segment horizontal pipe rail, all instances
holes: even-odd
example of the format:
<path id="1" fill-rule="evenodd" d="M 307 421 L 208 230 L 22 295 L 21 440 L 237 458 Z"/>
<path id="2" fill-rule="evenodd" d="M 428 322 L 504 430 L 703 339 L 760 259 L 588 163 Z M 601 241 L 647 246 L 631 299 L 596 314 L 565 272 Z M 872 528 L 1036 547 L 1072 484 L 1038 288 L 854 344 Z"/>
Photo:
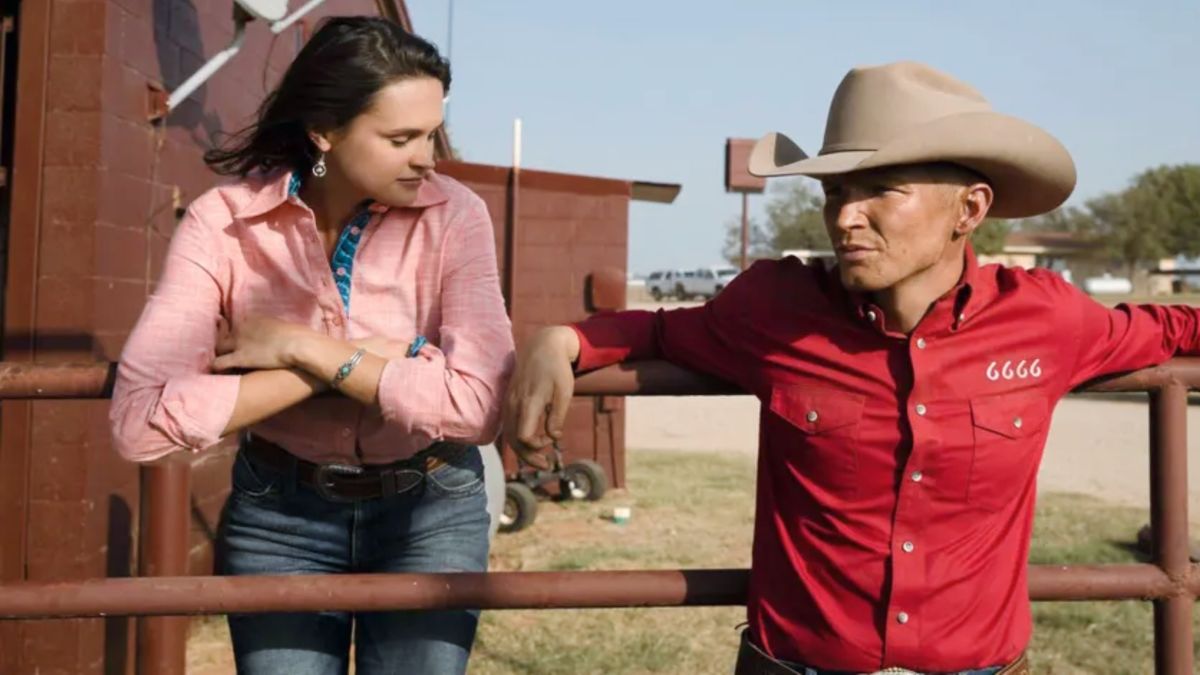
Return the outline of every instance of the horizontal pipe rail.
<path id="1" fill-rule="evenodd" d="M 744 605 L 749 571 L 742 569 L 697 570 L 334 575 L 121 578 L 55 582 L 25 582 L 0 585 L 0 619 L 15 620 L 121 616 L 187 615 L 271 612 L 417 610 L 446 609 L 557 609 Z M 1031 566 L 1029 572 L 1030 598 L 1036 601 L 1142 600 L 1196 595 L 1200 590 L 1200 565 L 1193 565 L 1183 584 L 1174 582 L 1153 564 L 1087 566 Z"/>
<path id="2" fill-rule="evenodd" d="M 581 375 L 576 381 L 576 393 L 581 396 L 600 395 L 679 396 L 684 395 L 727 395 L 744 393 L 733 385 L 689 371 L 663 361 L 645 361 L 614 366 Z M 42 365 L 0 362 L 0 399 L 30 399 L 61 398 L 92 399 L 110 397 L 117 364 L 103 362 L 86 364 Z M 1171 384 L 1177 384 L 1193 389 L 1200 389 L 1200 357 L 1179 357 L 1155 367 L 1091 382 L 1077 390 L 1091 392 L 1142 392 L 1159 389 Z"/>

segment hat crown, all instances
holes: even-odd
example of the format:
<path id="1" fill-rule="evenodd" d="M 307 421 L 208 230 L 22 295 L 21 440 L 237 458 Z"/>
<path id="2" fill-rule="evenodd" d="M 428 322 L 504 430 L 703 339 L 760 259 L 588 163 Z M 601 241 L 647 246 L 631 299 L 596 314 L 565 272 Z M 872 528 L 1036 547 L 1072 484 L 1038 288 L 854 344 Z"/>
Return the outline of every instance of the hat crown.
<path id="1" fill-rule="evenodd" d="M 854 68 L 845 76 L 835 92 L 829 111 L 821 155 L 837 152 L 877 150 L 913 127 L 954 114 L 990 111 L 991 107 L 980 92 L 964 82 L 923 64 L 906 61 L 879 66 Z"/>

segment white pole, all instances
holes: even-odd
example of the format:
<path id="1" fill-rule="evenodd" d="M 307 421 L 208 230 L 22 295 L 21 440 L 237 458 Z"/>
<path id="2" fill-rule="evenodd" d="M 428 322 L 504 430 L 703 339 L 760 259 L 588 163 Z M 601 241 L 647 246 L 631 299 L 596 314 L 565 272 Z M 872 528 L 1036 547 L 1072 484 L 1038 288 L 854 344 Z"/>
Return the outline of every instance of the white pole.
<path id="1" fill-rule="evenodd" d="M 520 118 L 515 118 L 513 126 L 513 157 L 512 162 L 514 169 L 519 170 L 521 162 L 521 137 L 522 123 Z"/>
<path id="2" fill-rule="evenodd" d="M 168 96 L 167 111 L 173 110 L 202 85 L 240 50 L 245 36 L 245 21 L 236 19 L 234 36 L 229 46 L 216 54 L 184 82 L 173 92 Z"/>
<path id="3" fill-rule="evenodd" d="M 325 1 L 323 0 L 312 0 L 304 5 L 294 13 L 275 22 L 270 25 L 270 29 L 272 33 L 277 34 L 281 33 Z"/>

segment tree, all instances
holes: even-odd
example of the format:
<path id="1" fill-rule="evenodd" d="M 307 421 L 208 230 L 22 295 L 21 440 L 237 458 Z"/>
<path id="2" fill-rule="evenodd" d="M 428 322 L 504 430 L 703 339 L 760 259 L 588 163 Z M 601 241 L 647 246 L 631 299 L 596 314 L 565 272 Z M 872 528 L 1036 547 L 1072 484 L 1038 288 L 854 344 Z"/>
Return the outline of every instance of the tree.
<path id="1" fill-rule="evenodd" d="M 1181 254 L 1189 256 L 1200 254 L 1200 165 L 1177 165 L 1152 168 L 1136 176 L 1129 187 L 1118 193 L 1108 193 L 1088 201 L 1085 206 L 1086 215 L 1078 217 L 1081 229 L 1104 241 L 1106 252 L 1126 265 L 1131 275 L 1142 265 L 1155 265 L 1158 260 Z"/>
<path id="2" fill-rule="evenodd" d="M 1019 220 L 1013 225 L 1016 229 L 1029 232 L 1057 232 L 1087 234 L 1094 230 L 1094 223 L 1090 215 L 1086 210 L 1072 206 L 1061 206 L 1048 213 Z"/>
<path id="3" fill-rule="evenodd" d="M 747 254 L 748 260 L 777 257 L 770 244 L 770 239 L 761 225 L 756 219 L 751 218 L 748 223 L 748 241 Z M 735 266 L 740 265 L 741 251 L 741 217 L 735 217 L 725 221 L 726 234 L 722 254 L 729 263 Z"/>
<path id="4" fill-rule="evenodd" d="M 812 188 L 809 179 L 794 179 L 773 184 L 770 190 L 772 196 L 766 205 L 766 223 L 761 223 L 752 218 L 749 227 L 749 258 L 777 257 L 786 249 L 828 249 L 830 244 L 823 220 L 823 195 Z M 741 223 L 740 218 L 733 218 L 726 222 L 726 238 L 723 253 L 726 259 L 735 265 L 740 261 Z"/>
<path id="5" fill-rule="evenodd" d="M 1142 198 L 1128 190 L 1118 193 L 1109 193 L 1089 200 L 1085 206 L 1091 218 L 1094 234 L 1104 243 L 1106 252 L 1125 263 L 1131 278 L 1140 264 L 1151 262 L 1172 255 L 1170 243 L 1159 225 L 1142 217 L 1148 205 L 1139 203 Z"/>
<path id="6" fill-rule="evenodd" d="M 1138 175 L 1125 195 L 1126 207 L 1138 221 L 1129 225 L 1147 229 L 1165 238 L 1172 253 L 1179 253 L 1192 257 L 1200 254 L 1200 165 L 1186 164 L 1174 166 L 1162 166 L 1150 169 Z"/>
<path id="7" fill-rule="evenodd" d="M 1000 253 L 1003 249 L 1007 237 L 1013 228 L 1011 221 L 1003 219 L 987 219 L 979 226 L 971 236 L 971 242 L 977 254 L 988 255 Z"/>

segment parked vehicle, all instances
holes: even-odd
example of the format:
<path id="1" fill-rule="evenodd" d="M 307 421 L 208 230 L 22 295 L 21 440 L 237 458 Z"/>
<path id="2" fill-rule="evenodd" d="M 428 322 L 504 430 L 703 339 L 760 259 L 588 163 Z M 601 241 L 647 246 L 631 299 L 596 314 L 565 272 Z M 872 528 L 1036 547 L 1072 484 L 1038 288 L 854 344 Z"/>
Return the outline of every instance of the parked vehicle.
<path id="1" fill-rule="evenodd" d="M 683 272 L 679 270 L 659 270 L 651 273 L 646 280 L 646 286 L 649 293 L 655 301 L 660 301 L 675 294 L 677 285 L 682 278 Z"/>
<path id="2" fill-rule="evenodd" d="M 1116 277 L 1109 273 L 1104 273 L 1103 276 L 1086 278 L 1083 285 L 1084 291 L 1090 295 L 1111 294 L 1130 294 L 1133 290 L 1132 282 L 1128 278 Z"/>
<path id="3" fill-rule="evenodd" d="M 707 267 L 694 270 L 661 270 L 651 273 L 646 280 L 646 287 L 653 300 L 659 301 L 665 298 L 674 298 L 680 300 L 686 300 L 694 298 L 710 299 L 718 293 L 738 274 L 738 270 L 731 267 Z"/>
<path id="4" fill-rule="evenodd" d="M 681 288 L 677 288 L 677 296 L 683 299 L 697 297 L 707 300 L 712 298 L 727 286 L 730 281 L 738 274 L 738 270 L 730 267 L 709 267 L 695 270 L 691 275 L 685 275 L 680 284 Z"/>

